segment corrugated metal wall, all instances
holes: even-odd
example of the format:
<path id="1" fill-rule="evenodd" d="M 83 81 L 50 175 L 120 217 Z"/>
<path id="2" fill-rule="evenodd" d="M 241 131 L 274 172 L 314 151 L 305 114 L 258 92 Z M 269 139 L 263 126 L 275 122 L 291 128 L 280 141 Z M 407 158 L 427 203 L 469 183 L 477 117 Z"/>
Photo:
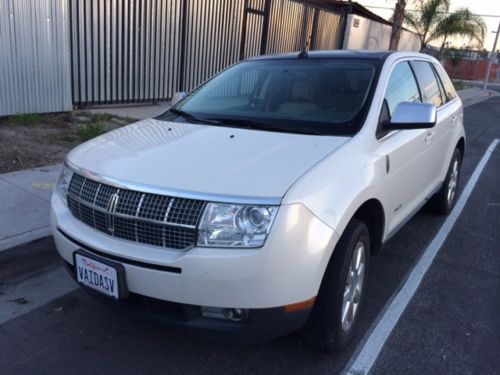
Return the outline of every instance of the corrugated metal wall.
<path id="1" fill-rule="evenodd" d="M 241 59 L 265 53 L 279 53 L 301 50 L 307 42 L 311 49 L 340 49 L 343 24 L 347 23 L 344 48 L 386 48 L 388 26 L 353 15 L 344 16 L 293 0 L 0 0 L 0 116 L 22 113 L 51 112 L 71 110 L 73 104 L 80 106 L 97 104 L 152 102 L 170 99 L 176 91 L 189 91 L 218 72 Z M 405 33 L 399 48 L 406 49 L 418 49 L 416 35 Z M 360 18 L 362 27 L 353 25 L 353 17 Z"/>
<path id="2" fill-rule="evenodd" d="M 303 4 L 287 0 L 273 0 L 271 8 L 271 19 L 269 33 L 269 37 L 267 53 L 278 53 L 302 50 L 312 32 L 312 28 L 314 8 L 307 6 Z"/>
<path id="3" fill-rule="evenodd" d="M 327 50 L 336 49 L 340 48 L 342 31 L 341 33 L 342 22 L 343 20 L 341 15 L 327 12 L 319 12 L 318 16 L 317 27 L 315 35 L 314 45 L 314 49 L 321 50 Z"/>
<path id="4" fill-rule="evenodd" d="M 136 102 L 149 102 L 159 98 L 171 97 L 178 84 L 179 70 L 181 25 L 179 21 L 182 16 L 183 9 L 181 0 L 68 0 L 71 24 L 70 30 L 73 97 L 73 101 L 76 105 Z"/>
<path id="5" fill-rule="evenodd" d="M 252 57 L 263 53 L 275 53 L 301 50 L 312 32 L 315 11 L 319 15 L 316 30 L 318 34 L 317 48 L 338 48 L 341 17 L 291 0 L 67 0 L 69 5 L 71 29 L 71 54 L 73 102 L 78 105 L 143 102 L 151 102 L 170 99 L 176 91 L 189 91 L 213 75 L 242 58 Z"/>
<path id="6" fill-rule="evenodd" d="M 67 2 L 58 0 L 0 0 L 0 116 L 27 113 L 56 112 L 72 110 L 70 78 L 69 49 L 67 24 L 68 20 Z"/>
<path id="7" fill-rule="evenodd" d="M 187 92 L 215 74 L 238 60 L 239 58 L 244 0 L 220 0 L 216 1 L 198 0 L 187 0 L 186 29 L 187 29 L 185 47 L 186 59 L 184 65 L 184 78 L 179 87 Z"/>
<path id="8" fill-rule="evenodd" d="M 245 0 L 242 16 L 242 23 L 240 47 L 240 58 L 242 59 L 259 55 L 260 54 L 263 31 L 265 0 Z"/>

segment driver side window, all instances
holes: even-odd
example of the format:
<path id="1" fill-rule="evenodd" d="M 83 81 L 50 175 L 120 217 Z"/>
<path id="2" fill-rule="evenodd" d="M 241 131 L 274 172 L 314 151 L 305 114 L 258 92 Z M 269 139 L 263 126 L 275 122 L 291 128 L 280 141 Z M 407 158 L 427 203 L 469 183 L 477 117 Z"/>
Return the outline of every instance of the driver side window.
<path id="1" fill-rule="evenodd" d="M 386 89 L 376 134 L 377 140 L 383 137 L 389 132 L 381 127 L 384 121 L 390 121 L 395 110 L 398 104 L 402 102 L 421 102 L 421 95 L 413 72 L 410 66 L 409 62 L 400 62 L 392 72 Z"/>
<path id="2" fill-rule="evenodd" d="M 391 118 L 397 105 L 402 102 L 421 102 L 420 93 L 412 70 L 408 62 L 403 62 L 398 64 L 391 74 L 391 76 L 387 88 L 384 100 L 387 104 L 389 119 Z"/>

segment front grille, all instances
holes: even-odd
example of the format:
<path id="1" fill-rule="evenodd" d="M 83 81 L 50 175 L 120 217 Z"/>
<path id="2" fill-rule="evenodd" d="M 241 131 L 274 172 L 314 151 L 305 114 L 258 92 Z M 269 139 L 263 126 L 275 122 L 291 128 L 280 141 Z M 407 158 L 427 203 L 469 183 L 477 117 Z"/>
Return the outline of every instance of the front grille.
<path id="1" fill-rule="evenodd" d="M 196 228 L 205 206 L 204 201 L 147 193 L 114 187 L 84 177 L 75 173 L 69 185 L 67 200 L 69 209 L 75 217 L 84 223 L 108 235 L 125 240 L 156 246 L 174 249 L 184 250 L 194 247 L 196 239 Z"/>

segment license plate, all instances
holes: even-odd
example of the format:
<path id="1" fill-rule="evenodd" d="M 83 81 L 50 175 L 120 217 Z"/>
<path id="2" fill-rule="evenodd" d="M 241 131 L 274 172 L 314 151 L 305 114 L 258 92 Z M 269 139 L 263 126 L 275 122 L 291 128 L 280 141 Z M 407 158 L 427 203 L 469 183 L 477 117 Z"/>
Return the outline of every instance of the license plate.
<path id="1" fill-rule="evenodd" d="M 123 292 L 125 287 L 124 272 L 124 267 L 120 264 L 109 260 L 96 257 L 81 250 L 74 253 L 74 261 L 76 273 L 76 278 L 79 283 L 112 298 L 117 299 L 123 298 Z"/>

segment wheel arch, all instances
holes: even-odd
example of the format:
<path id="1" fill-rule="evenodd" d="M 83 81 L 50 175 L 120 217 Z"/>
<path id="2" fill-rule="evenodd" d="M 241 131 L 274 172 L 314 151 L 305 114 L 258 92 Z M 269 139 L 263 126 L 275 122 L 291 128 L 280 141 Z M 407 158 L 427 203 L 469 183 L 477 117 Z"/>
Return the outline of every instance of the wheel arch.
<path id="1" fill-rule="evenodd" d="M 385 213 L 381 202 L 375 198 L 371 198 L 363 203 L 355 212 L 351 219 L 354 218 L 363 221 L 368 228 L 370 234 L 371 248 L 371 254 L 378 254 L 382 248 L 382 244 L 385 227 Z"/>
<path id="2" fill-rule="evenodd" d="M 456 146 L 460 151 L 461 152 L 461 156 L 462 160 L 463 160 L 465 152 L 465 141 L 464 137 L 461 137 L 458 142 Z"/>

